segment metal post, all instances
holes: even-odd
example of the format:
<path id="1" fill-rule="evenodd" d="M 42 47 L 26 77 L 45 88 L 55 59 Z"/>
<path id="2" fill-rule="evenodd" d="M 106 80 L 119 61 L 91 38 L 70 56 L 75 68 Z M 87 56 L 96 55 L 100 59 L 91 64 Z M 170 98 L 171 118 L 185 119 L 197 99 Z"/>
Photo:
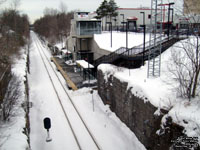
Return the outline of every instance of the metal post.
<path id="1" fill-rule="evenodd" d="M 111 32 L 111 48 L 112 46 L 112 22 L 108 22 L 105 24 L 109 24 L 109 25 Z"/>
<path id="2" fill-rule="evenodd" d="M 146 39 L 145 41 L 146 35 L 146 25 L 144 25 L 144 38 L 143 51 L 143 67 L 144 65 L 144 61 L 145 49 L 145 43 Z"/>
<path id="3" fill-rule="evenodd" d="M 172 23 L 173 25 L 174 14 L 174 10 L 175 9 L 171 8 L 172 12 Z"/>
<path id="4" fill-rule="evenodd" d="M 87 55 L 88 59 L 87 62 L 88 60 L 88 73 L 89 85 L 90 83 L 90 72 L 89 74 L 90 69 L 89 58 L 89 51 Z"/>
<path id="5" fill-rule="evenodd" d="M 123 15 L 123 23 L 124 21 L 124 14 L 120 14 L 122 17 Z M 124 30 L 124 23 L 123 25 L 123 32 Z"/>
<path id="6" fill-rule="evenodd" d="M 126 52 L 128 52 L 128 62 L 129 60 L 129 56 L 128 43 L 128 22 L 121 22 L 123 25 L 126 24 Z M 129 73 L 129 77 L 130 75 L 130 63 L 128 63 Z"/>
<path id="7" fill-rule="evenodd" d="M 172 24 L 171 29 L 174 29 L 172 28 L 173 26 L 173 22 L 174 16 L 173 18 L 174 13 L 174 9 L 172 8 L 171 7 L 172 13 Z"/>
<path id="8" fill-rule="evenodd" d="M 93 94 L 92 92 L 92 96 L 93 108 L 93 113 L 94 111 L 94 101 Z"/>
<path id="9" fill-rule="evenodd" d="M 171 5 L 174 5 L 174 3 L 169 3 L 168 6 L 169 4 L 168 11 L 168 33 L 167 31 L 168 39 L 169 41 L 169 35 L 170 29 L 169 28 L 170 16 L 170 11 L 171 7 L 170 9 Z"/>
<path id="10" fill-rule="evenodd" d="M 144 67 L 144 59 L 145 45 L 145 39 L 146 31 L 145 18 L 145 12 L 141 12 L 139 13 L 143 14 L 143 26 L 144 30 L 143 35 L 144 33 L 143 46 L 143 51 L 142 64 Z"/>
<path id="11" fill-rule="evenodd" d="M 170 15 L 170 5 L 169 3 L 168 12 L 168 30 L 167 28 L 168 32 L 167 30 L 168 41 L 169 39 L 169 27 Z"/>
<path id="12" fill-rule="evenodd" d="M 110 41 L 111 39 L 110 44 L 111 42 L 111 48 L 112 46 L 112 22 L 110 22 L 111 30 L 110 35 L 111 33 Z"/>
<path id="13" fill-rule="evenodd" d="M 126 51 L 128 51 L 128 62 L 129 66 L 128 64 L 129 68 L 129 77 L 130 75 L 130 67 L 129 56 L 128 43 L 128 22 L 126 22 Z"/>
<path id="14" fill-rule="evenodd" d="M 116 15 L 114 20 L 115 22 L 115 27 L 114 31 L 116 31 L 116 24 L 117 20 Z"/>
<path id="15" fill-rule="evenodd" d="M 92 88 L 90 92 L 92 95 L 92 99 L 93 109 L 93 113 L 94 111 L 94 100 L 93 96 L 93 92 Z"/>

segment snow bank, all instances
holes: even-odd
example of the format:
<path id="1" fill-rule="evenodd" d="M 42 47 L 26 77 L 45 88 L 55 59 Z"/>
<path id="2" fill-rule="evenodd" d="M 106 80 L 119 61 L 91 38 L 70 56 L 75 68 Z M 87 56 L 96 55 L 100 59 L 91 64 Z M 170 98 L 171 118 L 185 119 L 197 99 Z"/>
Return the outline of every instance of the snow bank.
<path id="1" fill-rule="evenodd" d="M 175 95 L 169 95 L 171 94 L 170 85 L 166 85 L 163 78 L 147 78 L 147 65 L 144 66 L 138 69 L 130 69 L 130 77 L 129 75 L 129 71 L 127 68 L 123 68 L 119 69 L 116 67 L 112 65 L 106 64 L 102 64 L 97 68 L 103 71 L 105 75 L 104 79 L 105 79 L 106 82 L 108 78 L 111 74 L 112 75 L 117 78 L 122 82 L 126 82 L 129 84 L 128 85 L 127 89 L 131 88 L 132 93 L 136 96 L 140 98 L 148 100 L 150 103 L 156 107 L 161 108 L 168 109 L 171 105 L 172 102 L 173 104 L 173 96 Z"/>
<path id="2" fill-rule="evenodd" d="M 186 100 L 184 100 L 178 103 L 170 110 L 169 114 L 173 119 L 174 122 L 184 127 L 184 133 L 190 137 L 198 137 L 200 141 L 200 102 L 199 98 L 195 98 L 197 99 L 194 99 L 189 102 Z"/>
<path id="3" fill-rule="evenodd" d="M 25 116 L 26 115 L 24 110 L 22 107 L 22 105 L 26 98 L 25 97 L 25 88 L 24 81 L 27 79 L 25 78 L 26 72 L 26 62 L 27 58 L 25 53 L 25 49 L 22 49 L 21 52 L 20 56 L 16 56 L 18 57 L 14 59 L 15 63 L 12 67 L 12 73 L 16 78 L 19 82 L 19 97 L 14 105 L 14 107 L 11 112 L 11 115 L 9 121 L 5 122 L 1 122 L 0 120 L 0 149 L 3 150 L 24 150 L 28 148 L 28 144 L 27 140 L 28 140 L 27 136 L 23 133 L 25 128 L 26 121 Z"/>
<path id="4" fill-rule="evenodd" d="M 104 150 L 130 150 L 130 148 L 134 148 L 134 150 L 144 150 L 146 149 L 139 141 L 133 132 L 131 132 L 129 128 L 123 123 L 122 123 L 116 115 L 110 110 L 108 105 L 104 105 L 96 90 L 94 90 L 93 95 L 89 92 L 92 90 L 88 88 L 84 88 L 69 94 L 72 96 L 74 102 L 88 126 L 90 130 L 94 133 L 95 137 L 99 143 L 102 147 L 100 147 Z"/>

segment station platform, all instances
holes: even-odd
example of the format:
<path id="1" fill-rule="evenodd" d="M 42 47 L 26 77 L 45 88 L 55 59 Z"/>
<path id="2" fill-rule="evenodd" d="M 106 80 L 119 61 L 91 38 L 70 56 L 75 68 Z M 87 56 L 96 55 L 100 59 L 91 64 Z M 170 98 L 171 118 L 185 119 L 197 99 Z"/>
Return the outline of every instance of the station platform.
<path id="1" fill-rule="evenodd" d="M 85 87 L 92 87 L 96 85 L 96 82 L 92 82 L 88 83 L 81 75 L 80 72 L 78 72 L 76 68 L 77 68 L 77 65 L 75 64 L 69 64 L 65 63 L 64 59 L 57 57 L 51 57 L 51 61 L 56 65 L 58 71 L 60 71 L 60 72 L 64 78 L 67 84 L 68 88 L 74 90 L 74 91 L 80 88 Z"/>

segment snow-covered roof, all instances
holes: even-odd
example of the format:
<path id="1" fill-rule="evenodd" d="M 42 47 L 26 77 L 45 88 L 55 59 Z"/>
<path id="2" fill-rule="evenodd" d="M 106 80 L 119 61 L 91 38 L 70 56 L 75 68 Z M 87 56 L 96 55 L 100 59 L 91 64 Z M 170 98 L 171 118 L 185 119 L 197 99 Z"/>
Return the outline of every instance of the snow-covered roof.
<path id="1" fill-rule="evenodd" d="M 127 17 L 127 20 L 135 20 L 133 21 L 138 20 L 138 18 L 134 16 L 130 16 L 132 17 Z"/>
<path id="2" fill-rule="evenodd" d="M 61 50 L 64 54 L 69 53 L 70 53 L 72 52 L 66 49 L 62 49 L 64 50 Z"/>
<path id="3" fill-rule="evenodd" d="M 90 68 L 94 68 L 94 66 L 93 65 L 88 63 L 87 61 L 83 60 L 78 60 L 76 61 L 77 65 L 79 65 L 83 68 L 85 69 Z"/>

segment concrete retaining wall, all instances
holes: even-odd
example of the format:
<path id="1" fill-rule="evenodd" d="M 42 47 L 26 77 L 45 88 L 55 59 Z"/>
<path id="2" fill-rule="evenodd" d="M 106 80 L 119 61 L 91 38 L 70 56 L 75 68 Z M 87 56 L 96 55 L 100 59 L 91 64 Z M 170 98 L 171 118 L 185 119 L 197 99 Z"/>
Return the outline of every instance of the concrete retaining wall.
<path id="1" fill-rule="evenodd" d="M 109 55 L 111 52 L 107 50 L 100 48 L 99 46 L 94 39 L 93 37 L 91 44 L 91 49 L 94 54 L 94 60 L 98 59 L 98 58 L 103 56 L 104 55 Z"/>
<path id="2" fill-rule="evenodd" d="M 148 102 L 145 103 L 144 100 L 137 97 L 132 94 L 131 88 L 127 89 L 128 83 L 122 82 L 116 78 L 111 75 L 108 79 L 109 80 L 105 82 L 104 75 L 101 70 L 98 70 L 98 92 L 104 103 L 110 105 L 111 110 L 115 112 L 118 117 L 134 132 L 137 137 L 144 145 L 147 149 L 158 150 L 168 150 L 173 143 L 171 141 L 182 135 L 183 128 L 175 124 L 173 124 L 171 118 L 168 118 L 167 125 L 166 123 L 165 129 L 160 129 L 161 119 L 162 119 L 163 115 L 167 113 L 167 111 L 161 110 L 162 114 L 159 116 L 153 114 L 158 109 Z M 159 130 L 163 134 L 159 135 L 155 133 Z"/>

